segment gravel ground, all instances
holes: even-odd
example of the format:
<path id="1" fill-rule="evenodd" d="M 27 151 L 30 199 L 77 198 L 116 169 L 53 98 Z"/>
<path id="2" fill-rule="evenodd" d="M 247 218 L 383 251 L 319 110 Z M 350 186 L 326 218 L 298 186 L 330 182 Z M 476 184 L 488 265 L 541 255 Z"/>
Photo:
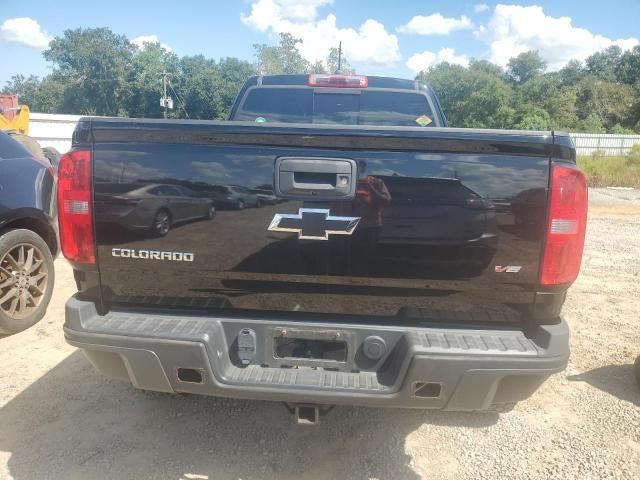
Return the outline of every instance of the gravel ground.
<path id="1" fill-rule="evenodd" d="M 75 289 L 70 268 L 63 260 L 56 261 L 57 289 L 45 320 L 30 330 L 0 341 L 0 478 L 28 479 L 145 478 L 193 479 L 332 478 L 379 479 L 578 478 L 583 479 L 640 478 L 640 390 L 633 380 L 632 363 L 640 351 L 640 193 L 635 191 L 595 189 L 590 192 L 591 208 L 582 276 L 570 291 L 564 312 L 572 328 L 572 357 L 567 371 L 550 379 L 533 397 L 506 414 L 468 414 L 419 411 L 383 410 L 338 407 L 315 428 L 297 427 L 282 406 L 276 403 L 148 394 L 97 375 L 79 352 L 64 343 L 62 332 L 64 302 Z"/>

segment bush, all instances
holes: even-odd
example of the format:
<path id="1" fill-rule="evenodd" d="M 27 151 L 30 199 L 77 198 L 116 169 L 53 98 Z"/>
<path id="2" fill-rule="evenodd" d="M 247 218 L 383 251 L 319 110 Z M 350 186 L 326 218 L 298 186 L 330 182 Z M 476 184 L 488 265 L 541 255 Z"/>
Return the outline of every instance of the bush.
<path id="1" fill-rule="evenodd" d="M 591 156 L 578 157 L 578 165 L 586 175 L 589 186 L 596 187 L 607 187 L 611 186 L 622 187 L 631 187 L 640 188 L 640 144 L 634 146 L 628 156 L 605 157 L 600 154 L 595 153 Z"/>
<path id="2" fill-rule="evenodd" d="M 631 135 L 635 134 L 634 130 L 629 128 L 624 127 L 618 123 L 619 124 L 615 124 L 610 130 L 609 133 L 614 134 L 631 134 Z"/>
<path id="3" fill-rule="evenodd" d="M 628 161 L 629 165 L 639 165 L 640 167 L 640 144 L 635 144 L 631 149 L 630 153 L 628 155 Z"/>
<path id="4" fill-rule="evenodd" d="M 574 131 L 578 132 L 601 133 L 605 133 L 606 130 L 600 118 L 594 114 L 589 114 L 586 118 L 577 120 Z"/>

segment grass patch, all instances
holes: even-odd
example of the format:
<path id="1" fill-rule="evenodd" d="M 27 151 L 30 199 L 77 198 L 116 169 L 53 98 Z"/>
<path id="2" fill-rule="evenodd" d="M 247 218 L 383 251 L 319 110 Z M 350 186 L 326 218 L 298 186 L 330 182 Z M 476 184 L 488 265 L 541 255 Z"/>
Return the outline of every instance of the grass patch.
<path id="1" fill-rule="evenodd" d="M 595 154 L 591 156 L 583 156 L 577 158 L 577 163 L 586 176 L 589 186 L 596 187 L 607 187 L 611 186 L 620 187 L 631 187 L 640 188 L 640 149 L 640 145 L 636 145 L 628 156 L 606 157 Z"/>

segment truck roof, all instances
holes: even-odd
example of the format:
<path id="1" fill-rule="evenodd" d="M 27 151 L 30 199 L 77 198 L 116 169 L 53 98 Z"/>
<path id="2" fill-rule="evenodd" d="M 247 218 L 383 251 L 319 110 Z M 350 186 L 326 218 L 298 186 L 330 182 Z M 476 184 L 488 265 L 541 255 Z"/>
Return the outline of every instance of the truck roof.
<path id="1" fill-rule="evenodd" d="M 373 76 L 367 76 L 369 88 L 382 88 L 393 89 L 416 90 L 431 90 L 427 83 L 423 81 L 411 80 L 391 77 Z M 285 85 L 307 85 L 309 74 L 284 74 L 280 75 L 264 75 L 251 77 L 247 82 L 247 86 L 266 85 L 264 86 Z"/>

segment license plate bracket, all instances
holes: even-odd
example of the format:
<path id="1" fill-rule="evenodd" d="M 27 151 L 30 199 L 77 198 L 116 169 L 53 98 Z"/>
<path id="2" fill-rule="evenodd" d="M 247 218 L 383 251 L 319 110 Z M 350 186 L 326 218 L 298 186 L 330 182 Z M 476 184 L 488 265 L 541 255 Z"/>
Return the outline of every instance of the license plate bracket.
<path id="1" fill-rule="evenodd" d="M 343 332 L 338 330 L 316 330 L 298 329 L 276 328 L 273 337 L 273 355 L 275 359 L 282 361 L 290 361 L 296 364 L 323 363 L 343 363 L 347 361 L 349 352 L 347 335 Z"/>

